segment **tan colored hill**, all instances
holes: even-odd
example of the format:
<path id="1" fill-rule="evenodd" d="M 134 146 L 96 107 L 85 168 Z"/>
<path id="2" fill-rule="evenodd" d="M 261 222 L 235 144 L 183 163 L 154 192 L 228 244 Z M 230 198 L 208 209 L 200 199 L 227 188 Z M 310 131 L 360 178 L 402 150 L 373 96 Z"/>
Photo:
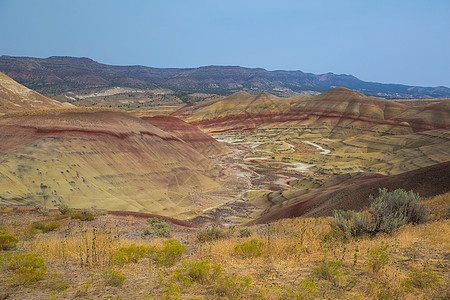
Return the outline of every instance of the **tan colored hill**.
<path id="1" fill-rule="evenodd" d="M 232 151 L 227 146 L 219 142 L 196 127 L 187 123 L 180 119 L 169 116 L 157 116 L 153 117 L 143 117 L 142 119 L 148 123 L 157 127 L 164 131 L 176 136 L 190 145 L 200 153 L 208 157 L 226 154 Z"/>
<path id="2" fill-rule="evenodd" d="M 226 98 L 188 106 L 180 109 L 174 114 L 188 122 L 214 134 L 215 138 L 252 150 L 253 154 L 248 156 L 244 166 L 257 173 L 251 173 L 251 190 L 244 198 L 261 210 L 252 213 L 253 218 L 261 222 L 267 222 L 282 218 L 304 215 L 329 215 L 334 208 L 360 209 L 367 204 L 367 195 L 375 193 L 379 187 L 413 189 L 426 196 L 448 191 L 448 162 L 450 158 L 450 107 L 446 101 L 426 106 L 415 107 L 380 98 L 370 97 L 339 86 L 316 96 L 300 96 L 288 98 L 281 98 L 268 94 L 251 95 L 246 93 L 236 93 Z M 215 217 L 212 211 L 205 218 Z M 311 151 L 313 145 L 318 151 Z"/>
<path id="3" fill-rule="evenodd" d="M 450 103 L 444 102 L 422 107 L 413 107 L 385 99 L 367 96 L 345 88 L 335 88 L 316 96 L 304 96 L 288 98 L 280 98 L 266 94 L 252 95 L 245 93 L 237 93 L 227 98 L 182 108 L 175 113 L 191 124 L 196 125 L 219 136 L 224 135 L 233 136 L 232 140 L 257 143 L 256 149 L 268 153 L 273 153 L 271 160 L 262 161 L 258 163 L 268 165 L 271 161 L 308 164 L 310 172 L 335 173 L 365 171 L 386 174 L 397 174 L 450 160 Z M 329 154 L 319 153 L 305 156 L 302 147 L 304 141 L 313 142 Z"/>
<path id="4" fill-rule="evenodd" d="M 78 109 L 56 109 L 25 112 L 6 115 L 0 118 L 0 195 L 1 203 L 15 205 L 31 205 L 40 204 L 49 208 L 61 202 L 76 208 L 96 207 L 112 210 L 125 210 L 155 213 L 168 216 L 175 215 L 179 217 L 196 210 L 205 208 L 205 204 L 197 199 L 200 193 L 220 188 L 220 178 L 225 176 L 220 167 L 192 148 L 189 144 L 130 114 L 118 111 L 76 108 Z"/>
<path id="5" fill-rule="evenodd" d="M 265 93 L 254 95 L 241 92 L 232 95 L 226 98 L 185 107 L 172 114 L 181 117 L 191 124 L 199 126 L 212 132 L 218 132 L 226 130 L 253 130 L 262 126 L 286 123 L 300 125 L 319 126 L 323 129 L 322 135 L 328 137 L 337 135 L 346 136 L 345 130 L 338 130 L 342 127 L 354 127 L 377 132 L 391 132 L 408 133 L 426 130 L 450 128 L 450 109 L 438 109 L 434 106 L 417 108 L 380 98 L 366 96 L 360 93 L 341 87 L 337 87 L 316 96 L 301 96 L 289 98 L 281 98 Z"/>
<path id="6" fill-rule="evenodd" d="M 40 109 L 69 107 L 74 106 L 67 103 L 62 103 L 44 96 L 35 91 L 31 90 L 20 84 L 4 74 L 0 72 L 0 114 L 18 111 Z"/>

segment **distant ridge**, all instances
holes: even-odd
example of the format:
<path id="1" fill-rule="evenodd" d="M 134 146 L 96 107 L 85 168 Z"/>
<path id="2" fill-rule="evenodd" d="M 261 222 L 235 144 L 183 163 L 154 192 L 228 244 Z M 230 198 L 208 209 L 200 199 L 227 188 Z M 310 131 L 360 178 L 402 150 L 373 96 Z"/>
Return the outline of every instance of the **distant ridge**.
<path id="1" fill-rule="evenodd" d="M 374 96 L 388 98 L 435 98 L 450 97 L 450 88 L 444 87 L 424 87 L 366 82 L 350 75 L 340 75 L 329 73 L 317 75 L 300 71 L 270 71 L 260 68 L 247 68 L 236 66 L 209 66 L 194 68 L 156 68 L 141 66 L 113 66 L 99 63 L 87 58 L 63 57 L 54 56 L 44 59 L 40 58 L 0 56 L 0 70 L 15 80 L 24 85 L 48 96 L 60 96 L 68 92 L 76 91 L 82 93 L 87 93 L 99 88 L 122 87 L 148 89 L 162 88 L 169 89 L 178 97 L 187 102 L 192 102 L 187 95 L 197 92 L 219 95 L 228 95 L 240 91 L 245 91 L 252 94 L 265 92 L 284 97 L 304 94 L 308 95 L 320 93 L 337 86 L 343 86 L 369 96 Z"/>

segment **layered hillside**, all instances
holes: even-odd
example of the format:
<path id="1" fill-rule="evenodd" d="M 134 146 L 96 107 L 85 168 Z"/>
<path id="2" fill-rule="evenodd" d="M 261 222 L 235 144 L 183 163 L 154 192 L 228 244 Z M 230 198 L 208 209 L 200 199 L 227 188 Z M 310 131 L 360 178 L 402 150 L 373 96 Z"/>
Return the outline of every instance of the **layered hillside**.
<path id="1" fill-rule="evenodd" d="M 181 117 L 190 123 L 213 132 L 218 132 L 226 130 L 253 130 L 263 126 L 288 123 L 292 125 L 305 125 L 324 128 L 322 133 L 325 137 L 346 135 L 345 131 L 356 128 L 378 132 L 409 133 L 434 129 L 444 129 L 450 127 L 450 110 L 446 104 L 439 104 L 423 107 L 413 107 L 379 98 L 366 96 L 362 94 L 339 86 L 316 96 L 303 96 L 288 98 L 281 98 L 265 93 L 254 95 L 243 93 L 237 93 L 223 99 L 187 106 L 176 111 L 173 115 Z"/>
<path id="2" fill-rule="evenodd" d="M 217 139 L 249 149 L 253 153 L 248 155 L 244 161 L 246 165 L 241 167 L 256 172 L 245 175 L 251 178 L 251 189 L 244 198 L 261 210 L 252 213 L 253 220 L 263 223 L 282 218 L 304 215 L 318 216 L 329 215 L 335 208 L 360 209 L 368 205 L 368 195 L 377 193 L 380 187 L 412 189 L 425 196 L 448 192 L 450 188 L 448 174 L 450 155 L 450 104 L 445 101 L 423 106 L 410 106 L 381 98 L 371 97 L 339 86 L 316 96 L 302 96 L 282 98 L 265 93 L 254 95 L 242 92 L 224 98 L 186 106 L 176 111 L 174 115 L 213 134 Z M 218 214 L 214 211 L 200 217 L 206 220 L 213 218 Z"/>
<path id="3" fill-rule="evenodd" d="M 0 56 L 0 70 L 21 83 L 46 95 L 67 100 L 75 100 L 80 96 L 96 93 L 109 94 L 113 88 L 128 89 L 124 98 L 130 100 L 129 94 L 142 95 L 148 89 L 154 90 L 160 88 L 169 89 L 168 94 L 179 97 L 186 102 L 196 101 L 196 98 L 209 99 L 215 95 L 229 95 L 235 92 L 244 91 L 254 93 L 267 92 L 285 97 L 302 94 L 310 95 L 325 91 L 336 86 L 345 86 L 368 95 L 392 98 L 434 98 L 449 97 L 450 91 L 449 87 L 418 87 L 395 84 L 385 84 L 362 81 L 351 75 L 327 73 L 318 75 L 299 71 L 270 71 L 260 68 L 247 68 L 235 66 L 211 66 L 183 69 L 169 68 L 165 69 L 140 66 L 114 66 L 102 64 L 87 58 L 63 57 L 51 57 L 44 59 L 39 58 Z M 160 98 L 153 96 L 158 102 L 175 103 L 176 99 L 169 97 Z M 131 92 L 130 88 L 144 90 Z"/>
<path id="4" fill-rule="evenodd" d="M 370 204 L 369 195 L 377 195 L 380 188 L 386 188 L 390 191 L 401 188 L 408 191 L 412 190 L 424 197 L 427 197 L 446 193 L 450 191 L 450 162 L 446 162 L 392 176 L 382 176 L 378 174 L 356 173 L 347 175 L 345 179 L 341 178 L 341 182 L 335 180 L 327 186 L 309 190 L 293 190 L 281 192 L 276 192 L 264 193 L 254 197 L 252 202 L 260 206 L 267 208 L 262 215 L 258 217 L 251 223 L 265 223 L 284 218 L 290 218 L 300 216 L 310 217 L 325 216 L 331 216 L 333 209 L 356 210 L 366 209 Z"/>
<path id="5" fill-rule="evenodd" d="M 204 208 L 205 203 L 194 201 L 193 195 L 220 188 L 220 178 L 224 176 L 221 168 L 198 152 L 186 142 L 130 114 L 118 111 L 76 108 L 78 109 L 56 109 L 14 113 L 0 117 L 0 203 L 14 205 L 31 205 L 40 204 L 50 208 L 62 202 L 74 208 L 86 208 L 93 207 L 114 210 L 126 210 L 156 213 L 168 216 L 172 215 L 185 216 L 195 210 Z"/>
<path id="6" fill-rule="evenodd" d="M 35 91 L 31 90 L 20 84 L 4 74 L 0 72 L 0 114 L 18 111 L 39 109 L 56 108 L 68 107 L 73 106 L 67 103 L 64 104 L 58 101 L 46 97 Z"/>
<path id="7" fill-rule="evenodd" d="M 184 141 L 202 154 L 208 157 L 222 155 L 231 152 L 229 148 L 216 140 L 196 127 L 187 123 L 180 119 L 169 116 L 157 116 L 153 117 L 143 117 L 142 119 L 148 123 L 157 127 L 164 131 L 169 133 L 174 136 L 179 138 Z"/>

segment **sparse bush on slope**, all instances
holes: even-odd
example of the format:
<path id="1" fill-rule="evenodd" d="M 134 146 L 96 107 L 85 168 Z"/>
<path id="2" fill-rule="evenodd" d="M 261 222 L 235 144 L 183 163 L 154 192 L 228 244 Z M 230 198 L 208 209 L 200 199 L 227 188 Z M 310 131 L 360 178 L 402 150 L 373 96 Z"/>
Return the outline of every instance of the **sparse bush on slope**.
<path id="1" fill-rule="evenodd" d="M 43 258 L 39 258 L 37 254 L 25 253 L 18 253 L 13 256 L 9 263 L 8 268 L 14 271 L 11 276 L 11 278 L 15 283 L 20 284 L 27 284 L 38 281 L 44 278 L 47 270 L 47 266 Z"/>
<path id="2" fill-rule="evenodd" d="M 15 248 L 19 240 L 14 236 L 5 232 L 0 230 L 0 250 L 7 250 Z"/>
<path id="3" fill-rule="evenodd" d="M 196 261 L 187 260 L 183 261 L 181 266 L 176 269 L 174 276 L 176 279 L 181 280 L 188 284 L 194 282 L 205 284 L 211 283 L 216 281 L 220 276 L 222 272 L 222 268 L 221 265 L 213 263 L 208 260 Z"/>
<path id="4" fill-rule="evenodd" d="M 256 257 L 260 256 L 263 252 L 261 248 L 260 247 L 264 244 L 257 239 L 253 239 L 248 242 L 245 242 L 241 244 L 236 245 L 234 249 L 234 253 L 242 258 L 247 258 Z"/>
<path id="5" fill-rule="evenodd" d="M 375 198 L 371 195 L 369 198 L 372 202 L 369 209 L 369 214 L 350 211 L 337 210 L 333 212 L 333 218 L 331 222 L 332 229 L 343 232 L 346 236 L 359 236 L 365 234 L 390 233 L 398 229 L 402 226 L 408 223 L 419 224 L 427 221 L 430 213 L 426 206 L 420 204 L 420 196 L 412 191 L 407 192 L 401 189 L 399 189 L 389 192 L 385 189 L 379 189 L 379 196 Z"/>
<path id="6" fill-rule="evenodd" d="M 178 242 L 178 240 L 174 239 L 170 239 L 163 242 L 164 247 L 158 251 L 157 256 L 157 260 L 160 265 L 167 266 L 172 266 L 180 259 L 186 248 L 187 247 L 183 245 Z"/>
<path id="7" fill-rule="evenodd" d="M 407 192 L 401 189 L 394 190 L 393 192 L 388 192 L 387 189 L 379 189 L 379 196 L 375 198 L 372 196 L 368 197 L 372 202 L 369 211 L 372 215 L 374 226 L 373 233 L 384 232 L 389 233 L 396 230 L 403 225 L 408 223 L 419 224 L 427 221 L 430 212 L 425 206 L 420 204 L 421 197 L 412 191 Z"/>
<path id="8" fill-rule="evenodd" d="M 45 223 L 37 221 L 38 222 L 33 222 L 31 229 L 41 230 L 44 233 L 46 233 L 54 230 L 60 227 L 60 223 L 56 221 L 50 221 L 52 222 Z"/>
<path id="9" fill-rule="evenodd" d="M 226 237 L 226 235 L 224 231 L 213 224 L 213 226 L 207 228 L 201 231 L 197 234 L 197 239 L 201 242 L 210 242 L 221 239 Z"/>
<path id="10" fill-rule="evenodd" d="M 151 224 L 151 226 L 153 231 L 157 236 L 162 237 L 168 238 L 171 237 L 171 233 L 170 226 L 164 219 L 160 218 L 150 218 L 146 220 Z"/>

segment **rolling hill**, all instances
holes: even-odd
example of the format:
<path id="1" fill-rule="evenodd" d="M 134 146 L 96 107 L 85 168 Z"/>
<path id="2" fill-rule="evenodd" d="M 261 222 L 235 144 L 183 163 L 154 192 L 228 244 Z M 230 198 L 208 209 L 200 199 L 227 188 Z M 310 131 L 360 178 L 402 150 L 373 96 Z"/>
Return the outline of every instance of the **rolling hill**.
<path id="1" fill-rule="evenodd" d="M 111 210 L 123 210 L 161 214 L 167 216 L 187 217 L 198 211 L 218 203 L 224 199 L 210 199 L 206 202 L 202 200 L 203 194 L 211 191 L 222 190 L 228 176 L 221 167 L 207 157 L 228 153 L 228 148 L 196 128 L 178 119 L 170 117 L 143 120 L 126 112 L 112 109 L 65 107 L 62 103 L 52 100 L 24 87 L 1 73 L 0 84 L 0 98 L 2 106 L 0 123 L 0 203 L 14 206 L 37 205 L 52 208 L 59 204 L 65 204 L 75 208 L 99 208 Z M 166 129 L 174 134 L 162 130 L 155 125 Z"/>
<path id="2" fill-rule="evenodd" d="M 143 117 L 142 119 L 148 123 L 159 128 L 164 131 L 170 133 L 170 134 L 179 138 L 187 143 L 203 155 L 208 157 L 222 155 L 231 152 L 229 148 L 216 140 L 196 127 L 180 119 L 169 116 L 155 116 L 153 117 Z"/>
<path id="3" fill-rule="evenodd" d="M 72 107 L 73 105 L 67 103 L 63 103 L 46 97 L 34 91 L 29 89 L 13 80 L 11 78 L 0 72 L 0 114 L 17 111 L 53 108 Z"/>
<path id="4" fill-rule="evenodd" d="M 361 209 L 367 206 L 369 194 L 377 194 L 378 188 L 385 187 L 391 189 L 401 188 L 418 192 L 426 197 L 450 191 L 448 172 L 450 157 L 450 107 L 447 101 L 421 106 L 411 106 L 377 97 L 370 97 L 342 87 L 336 87 L 316 96 L 300 96 L 282 98 L 266 93 L 254 95 L 244 92 L 239 92 L 227 97 L 184 106 L 172 114 L 209 132 L 219 139 L 241 147 L 252 149 L 253 153 L 244 160 L 248 168 L 257 173 L 252 180 L 251 188 L 243 198 L 263 211 L 252 212 L 253 222 L 263 223 L 294 216 L 329 216 L 333 209 Z M 218 215 L 214 211 L 196 219 L 202 221 L 212 219 Z M 311 146 L 317 147 L 316 151 L 311 151 Z"/>
<path id="5" fill-rule="evenodd" d="M 450 108 L 448 103 L 440 103 L 430 106 L 414 107 L 380 98 L 370 97 L 343 87 L 336 87 L 316 96 L 300 96 L 288 98 L 282 98 L 266 93 L 254 95 L 243 92 L 236 93 L 226 98 L 208 101 L 194 105 L 188 105 L 176 111 L 172 115 L 181 117 L 191 124 L 199 126 L 212 132 L 227 130 L 253 130 L 262 126 L 288 123 L 316 127 L 326 128 L 328 132 L 322 132 L 323 137 L 332 137 L 349 135 L 349 128 L 358 128 L 362 130 L 383 133 L 409 133 L 435 129 L 445 129 L 450 127 Z"/>

